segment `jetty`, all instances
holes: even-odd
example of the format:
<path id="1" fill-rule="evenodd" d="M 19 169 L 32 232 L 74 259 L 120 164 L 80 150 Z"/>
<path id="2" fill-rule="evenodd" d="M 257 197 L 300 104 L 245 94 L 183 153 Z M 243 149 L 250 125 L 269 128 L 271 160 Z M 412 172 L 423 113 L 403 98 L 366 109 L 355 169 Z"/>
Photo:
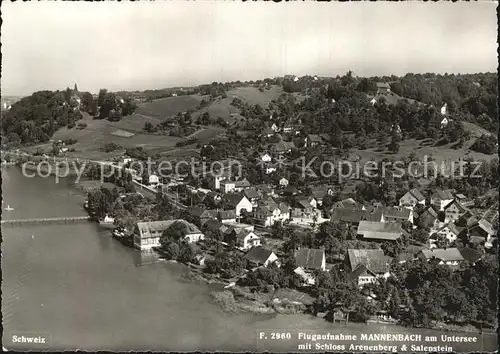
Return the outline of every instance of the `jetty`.
<path id="1" fill-rule="evenodd" d="M 45 218 L 26 219 L 8 220 L 2 220 L 1 223 L 2 226 L 12 226 L 31 225 L 35 225 L 58 224 L 71 224 L 81 222 L 86 222 L 91 220 L 88 216 L 76 216 L 74 217 L 67 217 Z"/>

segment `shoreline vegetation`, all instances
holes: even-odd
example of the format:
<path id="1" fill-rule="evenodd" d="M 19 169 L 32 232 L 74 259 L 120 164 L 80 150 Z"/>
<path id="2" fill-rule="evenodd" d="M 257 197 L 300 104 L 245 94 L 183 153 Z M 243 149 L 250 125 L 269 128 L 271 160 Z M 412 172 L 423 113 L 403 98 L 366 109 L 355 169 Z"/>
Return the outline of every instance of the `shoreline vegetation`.
<path id="1" fill-rule="evenodd" d="M 237 285 L 229 286 L 230 282 L 214 275 L 208 274 L 194 264 L 175 261 L 175 263 L 183 264 L 187 269 L 187 273 L 184 274 L 182 278 L 189 281 L 198 283 L 203 282 L 207 284 L 215 284 L 223 286 L 228 286 L 218 290 L 211 291 L 210 296 L 213 303 L 219 306 L 225 312 L 229 314 L 276 315 L 280 314 L 285 315 L 292 315 L 301 314 L 321 318 L 320 316 L 316 316 L 309 310 L 307 305 L 299 301 L 295 301 L 291 300 L 286 297 L 280 297 L 278 289 L 267 293 L 252 293 L 249 288 Z M 448 332 L 481 333 L 491 335 L 497 334 L 495 329 L 485 329 L 481 330 L 471 325 L 463 326 L 443 323 L 439 323 L 434 326 L 428 327 L 416 327 L 416 329 L 432 330 Z M 385 325 L 390 325 L 402 328 L 411 328 L 395 322 L 389 322 L 375 319 L 371 319 L 365 324 L 370 326 Z M 164 257 L 162 250 L 156 249 L 155 251 L 162 257 Z M 281 289 L 285 291 L 292 291 L 289 289 Z M 357 322 L 349 322 L 350 325 Z"/>

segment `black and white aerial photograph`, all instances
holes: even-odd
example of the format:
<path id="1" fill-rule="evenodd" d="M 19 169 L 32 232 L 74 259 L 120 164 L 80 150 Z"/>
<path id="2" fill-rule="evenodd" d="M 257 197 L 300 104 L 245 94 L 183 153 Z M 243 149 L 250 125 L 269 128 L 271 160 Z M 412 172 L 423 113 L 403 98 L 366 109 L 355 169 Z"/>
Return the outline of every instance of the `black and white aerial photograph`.
<path id="1" fill-rule="evenodd" d="M 216 352 L 335 353 L 448 353 L 493 352 L 498 350 L 497 319 L 499 203 L 497 1 L 433 2 L 195 1 L 3 2 L 1 12 L 1 293 L 2 351 Z"/>

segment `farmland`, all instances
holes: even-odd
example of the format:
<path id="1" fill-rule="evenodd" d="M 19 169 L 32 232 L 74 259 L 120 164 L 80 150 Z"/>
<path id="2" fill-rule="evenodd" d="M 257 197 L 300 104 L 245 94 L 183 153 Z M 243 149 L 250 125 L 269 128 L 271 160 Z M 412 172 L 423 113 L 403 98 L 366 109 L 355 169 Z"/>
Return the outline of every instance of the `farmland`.
<path id="1" fill-rule="evenodd" d="M 150 103 L 146 103 L 142 104 L 137 108 L 136 113 L 150 117 L 164 119 L 164 118 L 176 115 L 178 113 L 186 111 L 190 109 L 196 109 L 202 100 L 202 96 L 198 95 L 187 95 L 185 96 L 181 96 L 158 99 Z"/>

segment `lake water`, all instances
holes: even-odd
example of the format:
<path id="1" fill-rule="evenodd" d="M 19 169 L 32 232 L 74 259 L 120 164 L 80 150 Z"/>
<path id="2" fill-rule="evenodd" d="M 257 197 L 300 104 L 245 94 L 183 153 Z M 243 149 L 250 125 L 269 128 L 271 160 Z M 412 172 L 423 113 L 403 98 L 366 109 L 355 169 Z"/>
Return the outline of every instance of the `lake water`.
<path id="1" fill-rule="evenodd" d="M 228 315 L 209 300 L 210 286 L 183 281 L 184 266 L 168 263 L 147 263 L 139 251 L 128 248 L 110 237 L 109 230 L 101 230 L 93 222 L 73 225 L 18 226 L 2 228 L 2 284 L 3 346 L 10 350 L 120 350 L 213 351 L 243 351 L 268 350 L 296 351 L 299 341 L 295 338 L 298 330 L 347 334 L 365 332 L 417 333 L 415 330 L 391 326 L 370 326 L 353 324 L 344 328 L 310 316 L 296 315 L 263 316 L 247 315 Z M 2 212 L 3 219 L 13 219 L 86 215 L 81 207 L 85 198 L 71 186 L 71 181 L 55 183 L 53 178 L 24 178 L 16 167 L 2 167 L 3 209 L 9 204 L 15 210 Z M 264 330 L 267 336 L 272 331 L 292 333 L 292 340 L 272 341 L 258 340 L 258 334 Z M 496 349 L 496 336 L 483 336 L 483 350 L 488 351 Z M 45 338 L 45 343 L 13 343 L 22 336 Z M 453 345 L 455 351 L 481 350 L 481 345 Z M 434 333 L 420 329 L 418 333 Z"/>

